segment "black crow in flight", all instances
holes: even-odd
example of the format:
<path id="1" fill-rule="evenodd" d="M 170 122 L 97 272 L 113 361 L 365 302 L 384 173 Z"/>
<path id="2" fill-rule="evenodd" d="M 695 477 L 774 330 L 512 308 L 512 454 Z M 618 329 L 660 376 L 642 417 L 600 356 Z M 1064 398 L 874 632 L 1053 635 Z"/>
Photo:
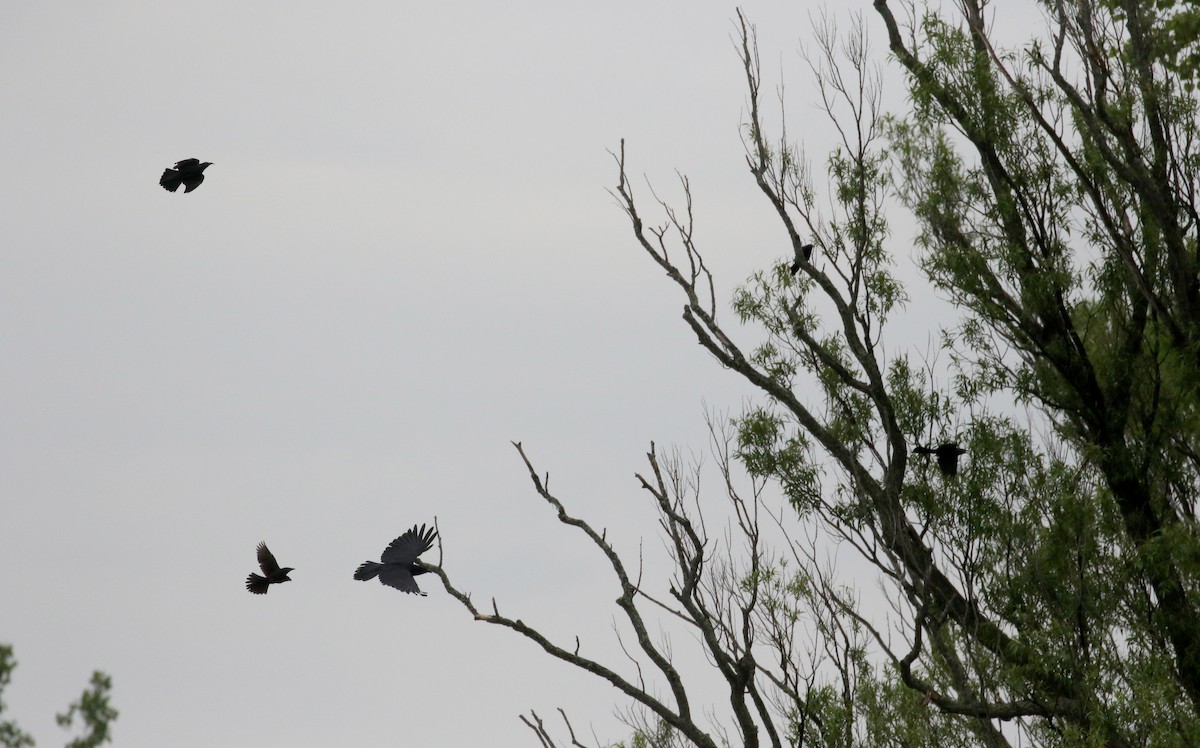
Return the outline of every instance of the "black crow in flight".
<path id="1" fill-rule="evenodd" d="M 419 588 L 414 577 L 429 570 L 416 563 L 419 555 L 431 549 L 437 534 L 434 528 L 419 527 L 415 526 L 391 542 L 381 555 L 381 563 L 366 561 L 359 566 L 353 575 L 355 580 L 366 581 L 378 576 L 381 583 L 408 593 L 426 595 Z"/>
<path id="2" fill-rule="evenodd" d="M 790 272 L 794 277 L 801 268 L 802 261 L 806 262 L 810 259 L 814 246 L 813 244 L 805 244 L 798 248 L 796 252 L 796 256 L 794 261 L 790 266 Z"/>
<path id="3" fill-rule="evenodd" d="M 292 567 L 280 568 L 276 560 L 263 541 L 257 545 L 257 559 L 264 576 L 252 573 L 247 577 L 246 586 L 247 590 L 255 594 L 266 594 L 271 584 L 292 581 L 287 574 L 295 569 Z"/>
<path id="4" fill-rule="evenodd" d="M 959 456 L 965 454 L 966 450 L 962 448 L 955 442 L 945 442 L 934 448 L 918 446 L 913 449 L 915 454 L 936 455 L 938 467 L 944 476 L 955 476 L 958 471 L 958 462 Z"/>
<path id="5" fill-rule="evenodd" d="M 200 162 L 195 158 L 189 158 L 176 163 L 174 168 L 166 168 L 160 180 L 160 185 L 168 191 L 175 192 L 181 184 L 185 186 L 185 193 L 190 192 L 197 188 L 204 180 L 203 172 L 208 166 L 212 165 L 211 162 Z"/>

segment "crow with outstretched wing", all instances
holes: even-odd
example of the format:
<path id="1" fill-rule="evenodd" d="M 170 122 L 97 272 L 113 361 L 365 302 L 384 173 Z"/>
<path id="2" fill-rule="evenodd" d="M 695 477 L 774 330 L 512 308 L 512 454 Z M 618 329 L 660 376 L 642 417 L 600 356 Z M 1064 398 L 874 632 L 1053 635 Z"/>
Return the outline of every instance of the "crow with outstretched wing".
<path id="1" fill-rule="evenodd" d="M 204 170 L 213 163 L 209 162 L 201 162 L 194 157 L 177 162 L 173 168 L 167 168 L 160 179 L 160 185 L 165 189 L 174 193 L 181 185 L 185 186 L 185 193 L 193 191 L 204 181 Z"/>
<path id="2" fill-rule="evenodd" d="M 291 567 L 281 568 L 273 555 L 269 550 L 264 542 L 260 542 L 257 548 L 257 559 L 263 575 L 251 573 L 246 579 L 246 589 L 252 593 L 261 595 L 267 593 L 270 585 L 285 582 L 292 581 L 288 575 L 295 568 Z"/>
<path id="3" fill-rule="evenodd" d="M 411 594 L 426 595 L 419 588 L 414 577 L 429 571 L 417 562 L 419 556 L 432 548 L 437 535 L 436 530 L 431 527 L 427 529 L 424 524 L 419 527 L 415 526 L 391 542 L 383 552 L 380 559 L 381 563 L 366 561 L 361 564 L 354 573 L 354 579 L 364 582 L 377 577 L 381 583 Z"/>
<path id="4" fill-rule="evenodd" d="M 945 442 L 934 448 L 918 446 L 913 449 L 914 453 L 935 456 L 939 468 L 943 475 L 950 477 L 957 475 L 959 457 L 968 451 L 959 446 L 957 442 Z"/>

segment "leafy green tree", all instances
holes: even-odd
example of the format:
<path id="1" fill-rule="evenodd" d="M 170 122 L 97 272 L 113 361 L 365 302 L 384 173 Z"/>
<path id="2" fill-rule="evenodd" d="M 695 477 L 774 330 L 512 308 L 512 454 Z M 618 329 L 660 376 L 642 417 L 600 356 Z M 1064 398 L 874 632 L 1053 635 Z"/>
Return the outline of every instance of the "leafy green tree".
<path id="1" fill-rule="evenodd" d="M 1126 0 L 1107 0 L 1104 4 L 1105 8 L 1123 22 L 1131 14 L 1141 18 L 1141 32 L 1152 46 L 1154 59 L 1162 64 L 1165 69 L 1178 76 L 1189 91 L 1194 90 L 1197 72 L 1200 67 L 1200 3 L 1195 0 L 1141 0 L 1137 3 Z M 1118 49 L 1109 49 L 1110 54 L 1118 52 Z"/>
<path id="2" fill-rule="evenodd" d="M 110 730 L 112 722 L 116 720 L 118 713 L 111 705 L 109 698 L 112 687 L 111 677 L 99 671 L 94 671 L 89 688 L 84 691 L 78 701 L 70 705 L 67 712 L 55 716 L 59 725 L 69 730 L 77 713 L 81 717 L 85 728 L 85 734 L 69 742 L 66 748 L 95 748 L 111 740 Z M 32 748 L 35 744 L 32 736 L 24 732 L 11 720 L 0 722 L 0 745 L 4 748 Z M 0 644 L 0 696 L 11 680 L 11 674 L 17 664 L 13 656 L 13 649 L 11 645 Z M 4 713 L 5 704 L 0 699 L 0 716 Z"/>
<path id="3" fill-rule="evenodd" d="M 818 173 L 788 135 L 785 118 L 769 127 L 754 29 L 739 15 L 748 98 L 746 165 L 791 246 L 777 264 L 750 277 L 731 300 L 741 327 L 728 326 L 693 225 L 693 194 L 683 178 L 679 208 L 657 197 L 651 220 L 628 177 L 624 142 L 617 155 L 617 196 L 639 246 L 683 294 L 683 322 L 720 364 L 759 389 L 762 398 L 727 430 L 714 423 L 713 446 L 723 485 L 702 496 L 698 471 L 652 448 L 639 483 L 655 503 L 674 569 L 669 580 L 646 580 L 617 554 L 608 535 L 569 513 L 517 444 L 538 494 L 608 559 L 621 592 L 616 604 L 632 638 L 633 674 L 553 641 L 521 619 L 479 609 L 437 568 L 445 587 L 479 620 L 515 630 L 554 656 L 611 682 L 640 709 L 634 741 L 705 746 L 1200 745 L 1200 362 L 1200 142 L 1193 74 L 1195 3 L 1142 0 L 1042 0 L 1046 27 L 1014 45 L 994 36 L 985 0 L 956 0 L 953 11 L 888 0 L 873 1 L 892 58 L 906 77 L 909 109 L 889 116 L 882 111 L 880 76 L 861 21 L 840 41 L 828 20 L 818 27 L 811 64 L 820 102 L 842 138 Z M 680 620 L 724 686 L 725 709 L 702 715 L 672 648 L 648 632 Z M 889 344 L 931 288 L 961 312 L 942 329 L 934 356 Z M 905 281 L 895 262 L 912 250 L 893 233 L 897 215 L 914 218 L 921 282 Z M 956 474 L 913 449 L 955 443 L 967 451 Z M 875 578 L 854 580 L 824 560 L 850 548 Z M 722 505 L 731 520 L 724 543 L 709 536 L 704 515 Z"/>
<path id="4" fill-rule="evenodd" d="M 11 720 L 0 721 L 0 746 L 7 748 L 29 748 L 35 744 L 30 734 L 24 732 Z M 11 645 L 0 644 L 0 696 L 11 681 L 12 673 L 17 664 L 13 656 L 13 649 Z M 0 698 L 0 717 L 2 717 L 6 708 L 4 702 Z"/>
<path id="5" fill-rule="evenodd" d="M 99 671 L 94 671 L 90 681 L 90 687 L 84 691 L 79 700 L 71 704 L 66 712 L 56 715 L 56 721 L 62 727 L 71 729 L 76 715 L 80 716 L 84 729 L 84 734 L 68 743 L 67 748 L 96 748 L 111 740 L 110 729 L 111 724 L 119 714 L 112 706 L 109 698 L 112 687 L 111 677 Z"/>
<path id="6" fill-rule="evenodd" d="M 1107 744 L 1196 743 L 1200 696 L 1200 573 L 1195 516 L 1200 438 L 1200 259 L 1197 255 L 1197 100 L 1176 74 L 1177 50 L 1159 43 L 1171 17 L 1155 3 L 1046 3 L 1051 33 L 1018 51 L 1004 51 L 988 36 L 983 3 L 964 1 L 959 25 L 929 14 L 905 30 L 884 0 L 875 1 L 893 53 L 907 70 L 916 107 L 892 129 L 907 202 L 922 223 L 923 266 L 934 285 L 968 312 L 953 341 L 963 383 L 956 395 L 968 406 L 1002 393 L 1028 405 L 1054 430 L 1056 457 L 1040 456 L 1025 474 L 1002 467 L 963 498 L 972 501 L 997 492 L 995 477 L 1046 481 L 1045 488 L 997 517 L 1004 538 L 1018 540 L 1026 563 L 990 583 L 981 611 L 1004 638 L 977 639 L 1007 681 L 990 702 L 1014 704 L 1042 740 L 1058 734 Z M 1020 438 L 1022 425 L 1014 423 L 996 436 Z"/>

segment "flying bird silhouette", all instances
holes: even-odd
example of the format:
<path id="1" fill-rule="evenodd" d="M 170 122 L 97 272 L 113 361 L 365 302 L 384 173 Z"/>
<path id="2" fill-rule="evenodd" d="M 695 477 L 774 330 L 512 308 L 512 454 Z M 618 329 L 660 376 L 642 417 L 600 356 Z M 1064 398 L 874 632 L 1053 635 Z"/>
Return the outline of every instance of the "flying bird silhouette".
<path id="1" fill-rule="evenodd" d="M 263 541 L 257 545 L 257 559 L 264 576 L 252 573 L 246 579 L 246 589 L 252 593 L 261 595 L 268 593 L 269 585 L 292 581 L 287 574 L 295 569 L 291 567 L 280 568 L 276 560 Z"/>
<path id="2" fill-rule="evenodd" d="M 810 259 L 814 246 L 813 244 L 806 244 L 797 248 L 794 262 L 790 266 L 790 273 L 794 276 L 797 274 L 801 267 L 802 262 L 806 262 Z"/>
<path id="3" fill-rule="evenodd" d="M 437 534 L 436 529 L 413 525 L 413 528 L 391 542 L 383 552 L 379 563 L 368 561 L 363 562 L 354 573 L 354 579 L 365 582 L 377 576 L 381 583 L 411 594 L 426 595 L 419 588 L 414 577 L 429 571 L 417 563 L 418 556 L 431 549 Z"/>
<path id="4" fill-rule="evenodd" d="M 918 446 L 913 449 L 915 454 L 936 455 L 938 467 L 944 476 L 957 476 L 959 456 L 965 454 L 966 450 L 962 448 L 955 442 L 945 442 L 934 448 Z"/>
<path id="5" fill-rule="evenodd" d="M 211 162 L 201 162 L 194 157 L 177 162 L 174 168 L 167 168 L 160 179 L 160 185 L 165 189 L 174 193 L 182 183 L 185 187 L 184 193 L 190 192 L 197 188 L 204 180 L 203 172 L 208 166 L 212 165 Z"/>

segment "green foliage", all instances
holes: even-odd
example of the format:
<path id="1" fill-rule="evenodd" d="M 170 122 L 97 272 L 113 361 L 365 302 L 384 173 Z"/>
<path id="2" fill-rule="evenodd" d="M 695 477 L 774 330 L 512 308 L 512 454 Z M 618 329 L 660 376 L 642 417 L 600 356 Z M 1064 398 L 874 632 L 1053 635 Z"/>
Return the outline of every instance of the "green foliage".
<path id="1" fill-rule="evenodd" d="M 89 688 L 84 691 L 79 700 L 70 705 L 67 712 L 55 716 L 58 724 L 65 728 L 70 728 L 77 714 L 82 718 L 85 734 L 70 741 L 66 748 L 96 748 L 111 740 L 111 723 L 116 720 L 118 713 L 111 705 L 109 698 L 112 687 L 111 677 L 99 671 L 94 671 Z M 0 748 L 32 748 L 35 744 L 31 735 L 20 730 L 12 720 L 0 722 Z M 11 674 L 16 666 L 12 645 L 0 644 L 0 697 L 11 680 Z M 0 698 L 0 716 L 6 707 Z"/>
<path id="2" fill-rule="evenodd" d="M 68 743 L 67 748 L 96 748 L 111 740 L 110 729 L 111 723 L 118 717 L 118 712 L 111 706 L 110 697 L 112 686 L 111 677 L 99 671 L 95 671 L 92 675 L 89 688 L 84 691 L 79 700 L 71 704 L 66 712 L 56 715 L 57 724 L 65 728 L 70 728 L 73 724 L 76 714 L 80 717 L 84 728 L 84 734 Z"/>
<path id="3" fill-rule="evenodd" d="M 751 476 L 758 478 L 773 478 L 778 480 L 793 507 L 802 513 L 812 507 L 814 499 L 820 493 L 818 475 L 809 455 L 810 446 L 803 432 L 795 429 L 787 430 L 785 420 L 768 410 L 756 407 L 735 420 L 737 431 L 737 457 Z"/>
<path id="4" fill-rule="evenodd" d="M 860 741 L 841 745 L 896 745 L 933 748 L 952 745 L 969 745 L 975 742 L 967 726 L 960 720 L 952 719 L 929 704 L 918 694 L 902 686 L 894 674 L 885 670 L 872 673 L 860 682 L 854 696 L 855 702 L 860 705 L 863 718 Z"/>
<path id="5" fill-rule="evenodd" d="M 900 590 L 911 610 L 900 625 L 923 636 L 904 668 L 898 651 L 876 660 L 849 646 L 835 665 L 841 682 L 817 679 L 788 716 L 793 740 L 820 745 L 960 745 L 1004 742 L 993 722 L 1008 718 L 1027 739 L 1044 745 L 1200 744 L 1200 335 L 1198 103 L 1192 92 L 1200 49 L 1200 3 L 1158 0 L 1044 3 L 1058 47 L 1033 39 L 1021 50 L 998 49 L 967 0 L 964 20 L 918 9 L 914 29 L 895 29 L 891 48 L 908 71 L 911 111 L 880 120 L 886 146 L 855 149 L 848 140 L 827 161 L 834 218 L 810 225 L 832 267 L 793 277 L 782 264 L 740 289 L 733 305 L 743 323 L 757 323 L 769 336 L 749 362 L 789 394 L 768 390 L 770 403 L 752 409 L 738 422 L 738 456 L 753 477 L 777 479 L 793 508 L 855 544 Z M 964 317 L 941 331 L 946 373 L 894 350 L 885 362 L 875 344 L 908 294 L 891 273 L 881 194 L 895 196 L 917 217 L 920 267 L 933 288 L 957 305 Z M 837 640 L 837 621 L 866 625 L 849 597 L 792 570 L 799 584 L 770 588 L 772 614 L 802 617 L 836 597 L 838 612 L 812 618 L 824 641 Z M 958 475 L 944 475 L 933 459 L 911 454 L 913 445 L 956 441 L 968 450 Z M 814 193 L 778 181 L 763 189 L 808 220 Z M 764 148 L 773 175 L 797 170 L 796 162 Z M 816 479 L 836 469 L 843 479 L 825 493 Z M 940 574 L 947 582 L 936 595 L 926 586 Z M 845 131 L 875 131 L 860 120 Z M 891 22 L 889 2 L 874 5 Z"/>
<path id="6" fill-rule="evenodd" d="M 1200 3 L 1195 0 L 1139 0 L 1135 2 L 1119 2 L 1115 0 L 1104 0 L 1102 4 L 1112 13 L 1114 18 L 1123 21 L 1127 20 L 1131 9 L 1135 13 L 1153 19 L 1148 25 L 1153 31 L 1152 40 L 1152 57 L 1186 84 L 1188 91 L 1194 90 L 1197 72 L 1200 67 Z M 1111 51 L 1110 56 L 1115 57 L 1119 54 L 1126 56 L 1132 54 L 1129 49 Z"/>
<path id="7" fill-rule="evenodd" d="M 20 730 L 16 723 L 10 720 L 0 721 L 0 745 L 4 748 L 29 748 L 35 744 L 30 735 Z M 0 644 L 0 697 L 11 680 L 12 672 L 16 668 L 16 663 L 13 657 L 13 649 L 11 645 Z M 6 706 L 1 697 L 0 700 L 0 717 L 2 717 Z"/>
<path id="8" fill-rule="evenodd" d="M 741 40 L 752 119 L 745 128 L 749 168 L 796 251 L 810 241 L 817 250 L 793 275 L 788 258 L 749 279 L 734 295 L 733 312 L 760 337 L 743 350 L 728 330 L 691 324 L 701 343 L 762 392 L 763 400 L 737 419 L 735 454 L 755 485 L 754 505 L 734 498 L 752 560 L 704 562 L 733 572 L 688 612 L 716 612 L 709 653 L 728 678 L 740 736 L 746 745 L 772 741 L 817 746 L 893 745 L 1200 746 L 1200 141 L 1200 102 L 1194 90 L 1200 59 L 1200 3 L 1196 0 L 1044 0 L 1028 41 L 1007 48 L 987 25 L 996 6 L 980 0 L 925 6 L 874 0 L 893 57 L 907 74 L 908 111 L 882 115 L 860 25 L 839 46 L 827 19 L 817 28 L 814 70 L 820 102 L 841 137 L 825 164 L 825 195 L 794 144 L 767 134 L 757 100 L 762 81 L 751 30 Z M 925 361 L 892 342 L 899 311 L 931 291 L 952 303 L 960 315 L 943 321 Z M 912 213 L 923 282 L 902 284 L 892 262 L 910 246 L 894 247 L 885 211 L 898 205 Z M 763 548 L 755 523 L 766 480 L 777 484 L 793 513 L 768 510 L 788 537 L 784 551 Z M 753 697 L 773 706 L 748 715 L 745 661 L 758 667 Z M 928 453 L 939 444 L 966 450 L 956 465 Z M 875 575 L 841 565 L 850 549 Z"/>

